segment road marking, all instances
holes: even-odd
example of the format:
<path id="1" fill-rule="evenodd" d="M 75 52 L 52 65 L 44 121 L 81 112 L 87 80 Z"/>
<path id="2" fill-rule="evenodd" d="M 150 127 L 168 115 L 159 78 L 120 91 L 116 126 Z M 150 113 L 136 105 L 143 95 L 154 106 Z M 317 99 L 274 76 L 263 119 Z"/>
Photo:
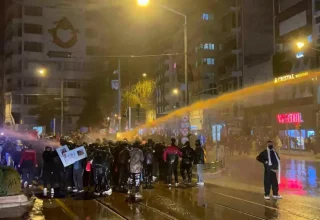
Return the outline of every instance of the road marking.
<path id="1" fill-rule="evenodd" d="M 79 219 L 79 217 L 67 206 L 64 202 L 59 199 L 55 199 L 55 200 L 62 208 L 71 219 Z"/>
<path id="2" fill-rule="evenodd" d="M 65 212 L 71 219 L 79 219 L 79 218 L 65 203 L 59 199 L 54 199 L 57 203 Z M 38 185 L 39 189 L 42 190 L 45 188 L 42 185 Z"/>

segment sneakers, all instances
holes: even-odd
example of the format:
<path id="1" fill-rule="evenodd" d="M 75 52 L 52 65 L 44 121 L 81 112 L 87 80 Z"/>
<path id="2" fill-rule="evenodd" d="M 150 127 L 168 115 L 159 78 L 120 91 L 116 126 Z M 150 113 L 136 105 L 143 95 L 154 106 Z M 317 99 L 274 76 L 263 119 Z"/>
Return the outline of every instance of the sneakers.
<path id="1" fill-rule="evenodd" d="M 179 185 L 179 183 L 175 183 L 175 187 L 178 187 Z"/>
<path id="2" fill-rule="evenodd" d="M 142 198 L 142 195 L 139 193 L 135 193 L 135 198 Z"/>
<path id="3" fill-rule="evenodd" d="M 25 180 L 23 187 L 26 188 L 27 188 L 28 184 L 27 180 L 26 182 Z"/>
<path id="4" fill-rule="evenodd" d="M 105 195 L 109 195 L 109 197 L 112 193 L 112 189 L 110 189 L 108 190 L 103 192 L 102 194 Z"/>
<path id="5" fill-rule="evenodd" d="M 173 186 L 171 185 L 173 184 L 168 184 L 169 187 Z"/>
<path id="6" fill-rule="evenodd" d="M 51 194 L 54 194 L 54 188 L 51 188 Z"/>
<path id="7" fill-rule="evenodd" d="M 276 199 L 282 199 L 282 196 L 280 195 L 273 195 L 273 198 Z"/>
<path id="8" fill-rule="evenodd" d="M 31 189 L 33 185 L 29 185 L 30 190 Z"/>
<path id="9" fill-rule="evenodd" d="M 265 195 L 264 198 L 266 200 L 270 200 L 270 196 L 269 195 Z"/>
<path id="10" fill-rule="evenodd" d="M 127 193 L 128 195 L 132 194 L 132 191 L 130 190 L 129 189 Z"/>
<path id="11" fill-rule="evenodd" d="M 155 176 L 152 177 L 152 182 L 155 182 L 157 179 L 157 177 Z"/>
<path id="12" fill-rule="evenodd" d="M 48 195 L 47 194 L 47 188 L 44 188 L 43 191 L 44 196 Z"/>
<path id="13" fill-rule="evenodd" d="M 75 193 L 79 191 L 76 189 L 73 190 L 74 194 Z"/>
<path id="14" fill-rule="evenodd" d="M 77 191 L 80 193 L 84 192 L 83 188 L 82 190 Z"/>
<path id="15" fill-rule="evenodd" d="M 67 187 L 67 190 L 70 191 L 72 190 L 72 187 L 68 186 L 70 187 Z"/>
<path id="16" fill-rule="evenodd" d="M 204 186 L 204 182 L 198 182 L 197 185 L 200 186 Z"/>

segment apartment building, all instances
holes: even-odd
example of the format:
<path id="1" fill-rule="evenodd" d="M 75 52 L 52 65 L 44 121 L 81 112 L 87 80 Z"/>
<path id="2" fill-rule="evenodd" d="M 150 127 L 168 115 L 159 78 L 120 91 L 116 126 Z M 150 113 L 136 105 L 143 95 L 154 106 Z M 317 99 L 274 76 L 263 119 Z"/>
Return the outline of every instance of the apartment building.
<path id="1" fill-rule="evenodd" d="M 85 103 L 83 99 L 85 95 L 83 89 L 87 81 L 97 69 L 102 70 L 106 68 L 105 63 L 96 61 L 90 57 L 105 53 L 105 43 L 102 45 L 100 40 L 104 34 L 100 23 L 99 14 L 87 7 L 85 0 L 76 0 L 72 1 L 62 0 L 5 0 L 5 34 L 4 81 L 5 103 L 5 125 L 10 126 L 29 128 L 37 125 L 37 115 L 33 115 L 30 110 L 39 106 L 39 97 L 46 95 L 58 100 L 63 92 L 64 114 L 64 131 L 72 130 L 76 128 L 79 115 Z M 62 118 L 60 113 L 56 117 L 57 122 Z M 58 122 L 56 126 L 58 132 L 60 127 Z"/>

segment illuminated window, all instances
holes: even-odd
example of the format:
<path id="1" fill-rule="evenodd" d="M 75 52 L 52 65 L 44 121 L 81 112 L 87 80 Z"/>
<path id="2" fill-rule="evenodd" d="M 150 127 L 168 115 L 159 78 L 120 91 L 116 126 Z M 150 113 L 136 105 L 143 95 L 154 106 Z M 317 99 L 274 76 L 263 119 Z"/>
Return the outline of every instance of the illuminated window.
<path id="1" fill-rule="evenodd" d="M 204 43 L 204 49 L 207 50 L 214 50 L 214 44 L 210 43 L 206 43 L 205 45 Z"/>
<path id="2" fill-rule="evenodd" d="M 206 21 L 210 20 L 214 20 L 214 18 L 213 14 L 205 13 L 203 13 L 202 16 L 202 20 L 208 20 Z"/>
<path id="3" fill-rule="evenodd" d="M 214 65 L 214 58 L 204 58 L 203 60 L 203 64 L 210 65 Z"/>

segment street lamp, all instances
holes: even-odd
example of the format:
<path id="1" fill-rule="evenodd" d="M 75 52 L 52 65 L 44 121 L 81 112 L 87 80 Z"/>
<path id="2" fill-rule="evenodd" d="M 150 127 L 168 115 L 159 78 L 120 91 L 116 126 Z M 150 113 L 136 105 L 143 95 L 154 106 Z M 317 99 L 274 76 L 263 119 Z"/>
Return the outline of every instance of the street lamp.
<path id="1" fill-rule="evenodd" d="M 137 2 L 139 6 L 145 7 L 149 4 L 149 0 L 138 0 Z"/>
<path id="2" fill-rule="evenodd" d="M 300 49 L 304 47 L 305 45 L 305 43 L 303 42 L 296 42 L 296 45 L 298 49 Z"/>
<path id="3" fill-rule="evenodd" d="M 189 104 L 188 89 L 188 62 L 187 51 L 188 47 L 187 38 L 187 15 L 163 5 L 157 5 L 161 8 L 183 17 L 184 19 L 184 59 L 185 81 L 185 102 L 187 106 Z M 137 4 L 144 7 L 148 5 L 149 4 L 149 0 L 137 0 Z"/>
<path id="4" fill-rule="evenodd" d="M 62 77 L 61 76 L 60 83 L 60 96 L 61 112 L 60 129 L 61 136 L 63 132 L 63 126 L 64 110 L 64 102 L 63 104 L 64 96 L 64 81 Z M 47 72 L 47 69 L 45 68 L 41 68 L 37 69 L 38 74 L 42 77 L 45 77 Z"/>
<path id="5" fill-rule="evenodd" d="M 46 72 L 47 72 L 45 68 L 40 68 L 36 71 L 40 74 L 38 75 L 45 76 Z"/>
<path id="6" fill-rule="evenodd" d="M 146 75 L 148 74 L 144 73 L 142 75 L 144 78 L 148 76 Z"/>
<path id="7" fill-rule="evenodd" d="M 178 89 L 173 89 L 173 91 L 172 91 L 174 95 L 176 95 L 180 92 L 179 91 Z"/>

